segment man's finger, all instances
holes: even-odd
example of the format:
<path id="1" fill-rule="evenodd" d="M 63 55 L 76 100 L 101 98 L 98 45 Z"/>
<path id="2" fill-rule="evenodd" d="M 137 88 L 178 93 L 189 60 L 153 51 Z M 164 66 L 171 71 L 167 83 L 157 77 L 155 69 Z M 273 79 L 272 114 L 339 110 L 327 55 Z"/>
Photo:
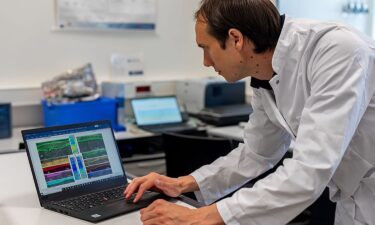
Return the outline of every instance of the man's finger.
<path id="1" fill-rule="evenodd" d="M 141 210 L 141 214 L 150 212 L 156 209 L 157 208 L 162 207 L 160 206 L 164 201 L 165 203 L 165 200 L 159 199 L 157 200 L 156 200 L 147 207 Z"/>
<path id="2" fill-rule="evenodd" d="M 145 191 L 146 190 L 140 189 L 137 193 L 133 201 L 133 203 L 137 203 L 142 197 Z"/>
<path id="3" fill-rule="evenodd" d="M 153 218 L 145 221 L 141 221 L 143 222 L 143 225 L 153 225 L 164 224 L 161 222 L 161 218 L 159 217 L 155 217 Z"/>
<path id="4" fill-rule="evenodd" d="M 145 213 L 141 213 L 141 221 L 146 222 L 144 221 L 150 220 L 154 218 L 157 218 L 158 216 L 156 212 L 154 211 L 149 211 Z"/>
<path id="5" fill-rule="evenodd" d="M 126 193 L 125 198 L 128 199 L 131 197 L 134 192 L 138 189 L 140 185 L 142 180 L 140 179 L 133 179 L 131 183 L 130 183 L 125 191 Z"/>

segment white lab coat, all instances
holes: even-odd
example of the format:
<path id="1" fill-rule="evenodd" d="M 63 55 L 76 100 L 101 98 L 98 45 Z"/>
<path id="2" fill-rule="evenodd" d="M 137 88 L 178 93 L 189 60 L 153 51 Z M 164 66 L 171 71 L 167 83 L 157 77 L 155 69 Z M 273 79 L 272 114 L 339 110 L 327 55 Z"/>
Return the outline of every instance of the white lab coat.
<path id="1" fill-rule="evenodd" d="M 315 201 L 328 184 L 331 200 L 338 202 L 335 220 L 336 225 L 375 225 L 375 47 L 375 43 L 350 28 L 334 23 L 323 23 L 286 17 L 285 22 L 273 58 L 273 69 L 277 73 L 270 82 L 274 92 L 262 88 L 254 89 L 252 104 L 254 110 L 244 131 L 244 143 L 240 145 L 228 155 L 220 158 L 210 165 L 204 166 L 191 174 L 196 180 L 201 190 L 195 194 L 207 204 L 214 202 L 275 165 L 287 150 L 291 140 L 295 141 L 292 159 L 285 159 L 283 163 L 274 173 L 259 181 L 251 188 L 242 188 L 231 197 L 218 201 L 217 207 L 226 224 L 259 225 L 284 225 Z"/>

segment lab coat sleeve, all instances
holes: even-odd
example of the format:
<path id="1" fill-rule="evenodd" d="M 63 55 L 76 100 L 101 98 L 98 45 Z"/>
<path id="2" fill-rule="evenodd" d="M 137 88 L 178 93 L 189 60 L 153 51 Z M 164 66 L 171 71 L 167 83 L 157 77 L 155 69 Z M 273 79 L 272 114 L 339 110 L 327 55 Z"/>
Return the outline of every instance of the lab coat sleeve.
<path id="1" fill-rule="evenodd" d="M 311 70 L 307 75 L 310 83 L 310 94 L 304 106 L 293 152 L 293 158 L 284 160 L 283 166 L 279 167 L 274 173 L 259 181 L 251 188 L 243 188 L 230 197 L 217 202 L 217 208 L 226 224 L 267 225 L 284 225 L 292 219 L 317 199 L 324 189 L 333 175 L 341 160 L 353 136 L 361 118 L 374 92 L 372 80 L 368 78 L 374 76 L 367 72 L 374 64 L 374 60 L 366 49 L 359 44 L 353 44 L 349 34 L 338 32 L 323 38 L 322 43 L 315 49 L 310 60 Z"/>
<path id="2" fill-rule="evenodd" d="M 195 192 L 198 200 L 206 204 L 210 204 L 215 201 L 237 189 L 252 179 L 273 167 L 280 160 L 287 150 L 289 146 L 291 138 L 289 134 L 282 129 L 271 122 L 266 115 L 261 103 L 260 94 L 259 90 L 255 89 L 252 101 L 253 112 L 244 130 L 244 143 L 239 144 L 237 148 L 231 151 L 227 156 L 219 158 L 211 164 L 200 168 L 191 174 L 197 181 L 200 191 Z"/>

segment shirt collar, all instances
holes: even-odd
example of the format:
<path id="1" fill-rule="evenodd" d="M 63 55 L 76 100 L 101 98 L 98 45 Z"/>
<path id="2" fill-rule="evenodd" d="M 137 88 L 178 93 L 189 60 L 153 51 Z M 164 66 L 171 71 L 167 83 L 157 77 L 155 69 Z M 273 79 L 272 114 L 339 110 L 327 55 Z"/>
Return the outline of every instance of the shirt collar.
<path id="1" fill-rule="evenodd" d="M 252 76 L 250 86 L 257 89 L 262 88 L 269 90 L 272 90 L 272 88 L 269 82 L 269 80 L 260 80 L 253 77 Z M 281 32 L 281 31 L 283 27 L 285 19 L 285 14 L 284 14 L 280 16 L 281 30 L 280 28 L 279 37 Z M 274 73 L 273 76 L 277 74 L 275 73 Z"/>

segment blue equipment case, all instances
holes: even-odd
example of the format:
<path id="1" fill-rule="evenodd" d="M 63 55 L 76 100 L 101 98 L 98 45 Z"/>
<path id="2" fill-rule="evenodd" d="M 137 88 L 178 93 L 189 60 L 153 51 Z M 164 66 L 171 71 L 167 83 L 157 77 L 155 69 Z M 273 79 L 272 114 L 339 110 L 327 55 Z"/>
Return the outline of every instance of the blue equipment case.
<path id="1" fill-rule="evenodd" d="M 110 120 L 115 131 L 125 131 L 125 127 L 117 123 L 117 107 L 118 103 L 115 99 L 102 97 L 96 100 L 83 102 L 69 103 L 53 104 L 49 103 L 45 100 L 42 100 L 42 104 L 44 119 L 44 123 L 45 127 L 78 123 L 85 122 L 90 122 L 100 120 Z"/>

